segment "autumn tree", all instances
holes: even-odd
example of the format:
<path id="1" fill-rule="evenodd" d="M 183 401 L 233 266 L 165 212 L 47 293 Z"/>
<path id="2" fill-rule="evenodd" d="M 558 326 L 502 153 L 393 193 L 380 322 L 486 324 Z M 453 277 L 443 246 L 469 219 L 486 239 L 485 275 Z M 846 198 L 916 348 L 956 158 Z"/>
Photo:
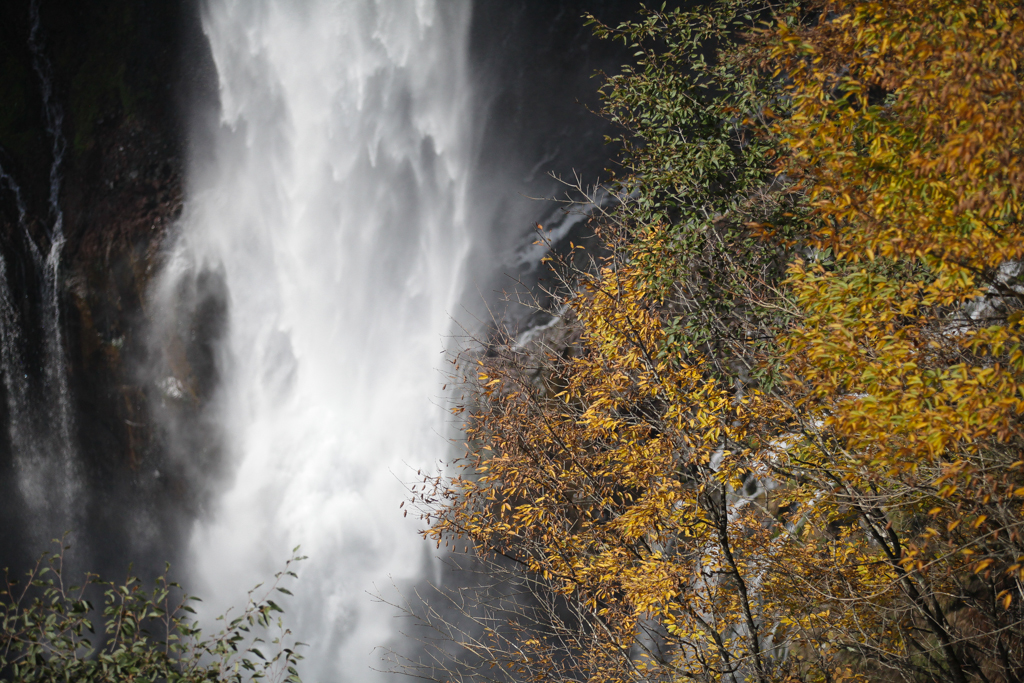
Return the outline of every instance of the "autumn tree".
<path id="1" fill-rule="evenodd" d="M 454 477 L 436 479 L 422 500 L 437 542 L 468 542 L 479 558 L 501 558 L 521 568 L 537 609 L 515 608 L 489 619 L 491 637 L 473 641 L 481 677 L 498 661 L 516 680 L 894 680 L 1017 681 L 1024 666 L 1020 535 L 1024 461 L 1020 454 L 1021 369 L 1021 149 L 1021 8 L 1009 2 L 921 1 L 893 4 L 845 2 L 779 6 L 726 0 L 693 11 L 651 11 L 617 28 L 595 25 L 600 35 L 623 39 L 639 51 L 638 66 L 606 81 L 607 114 L 623 125 L 625 151 L 618 206 L 599 227 L 611 256 L 576 274 L 571 294 L 558 301 L 563 341 L 491 344 L 468 382 L 467 454 Z"/>
<path id="2" fill-rule="evenodd" d="M 1021 8 L 1017 3 L 928 1 L 886 4 L 829 2 L 820 8 L 822 20 L 812 27 L 780 24 L 775 30 L 778 67 L 791 78 L 792 114 L 777 127 L 791 153 L 787 170 L 804 185 L 813 208 L 813 254 L 792 264 L 789 284 L 803 315 L 787 339 L 791 384 L 800 408 L 822 424 L 814 432 L 822 459 L 815 469 L 833 470 L 833 458 L 851 462 L 842 475 L 843 498 L 857 513 L 898 580 L 906 614 L 895 631 L 891 655 L 935 676 L 957 680 L 1016 680 L 1023 669 L 1020 534 L 1022 485 L 1019 417 L 1024 394 L 1019 303 L 1022 247 L 1020 195 L 1024 180 L 1021 150 L 1024 104 L 1019 57 L 1024 38 Z"/>

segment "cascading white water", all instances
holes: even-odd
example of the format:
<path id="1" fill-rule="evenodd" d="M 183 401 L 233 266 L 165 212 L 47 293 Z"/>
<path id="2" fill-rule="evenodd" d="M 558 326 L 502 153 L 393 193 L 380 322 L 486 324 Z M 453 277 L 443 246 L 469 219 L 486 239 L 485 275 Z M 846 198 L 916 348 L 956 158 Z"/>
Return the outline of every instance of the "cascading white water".
<path id="1" fill-rule="evenodd" d="M 466 223 L 471 141 L 466 65 L 470 5 L 446 0 L 209 0 L 203 18 L 219 77 L 222 119 L 211 161 L 193 169 L 180 242 L 163 279 L 163 297 L 170 297 L 176 279 L 205 266 L 222 272 L 230 296 L 219 402 L 232 473 L 210 516 L 196 526 L 191 551 L 200 592 L 210 613 L 244 601 L 244 589 L 279 568 L 293 545 L 308 555 L 287 621 L 309 647 L 306 673 L 311 681 L 368 681 L 379 658 L 370 653 L 394 635 L 390 611 L 374 603 L 369 593 L 420 575 L 429 554 L 411 519 L 403 519 L 399 506 L 418 467 L 433 467 L 446 455 L 445 412 L 440 404 L 442 356 L 469 246 Z"/>

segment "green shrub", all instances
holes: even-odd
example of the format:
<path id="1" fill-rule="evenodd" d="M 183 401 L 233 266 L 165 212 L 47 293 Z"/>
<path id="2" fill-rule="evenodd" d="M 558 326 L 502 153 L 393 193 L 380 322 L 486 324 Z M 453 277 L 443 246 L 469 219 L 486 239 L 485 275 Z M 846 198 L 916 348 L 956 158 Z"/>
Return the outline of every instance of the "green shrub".
<path id="1" fill-rule="evenodd" d="M 168 579 L 169 565 L 148 591 L 136 577 L 129 577 L 123 584 L 107 581 L 96 575 L 87 573 L 81 586 L 67 584 L 64 568 L 67 546 L 60 544 L 57 552 L 44 554 L 20 582 L 6 570 L 0 590 L 0 682 L 165 682 L 170 683 L 268 681 L 300 682 L 296 666 L 302 658 L 295 650 L 298 645 L 281 621 L 282 608 L 271 598 L 275 593 L 292 594 L 281 584 L 296 576 L 291 565 L 303 559 L 295 553 L 271 583 L 258 585 L 249 592 L 247 606 L 234 618 L 230 612 L 218 618 L 220 629 L 213 635 L 206 635 L 196 621 L 191 603 L 198 601 Z M 89 599 L 102 595 L 102 608 L 95 607 Z"/>

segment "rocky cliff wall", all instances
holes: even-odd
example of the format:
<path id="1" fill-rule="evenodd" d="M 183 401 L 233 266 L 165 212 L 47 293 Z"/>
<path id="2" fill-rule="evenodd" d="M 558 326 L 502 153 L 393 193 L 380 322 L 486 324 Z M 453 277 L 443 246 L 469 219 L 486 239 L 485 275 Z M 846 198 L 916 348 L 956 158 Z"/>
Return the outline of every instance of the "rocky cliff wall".
<path id="1" fill-rule="evenodd" d="M 215 80 L 194 2 L 178 0 L 41 0 L 34 10 L 30 0 L 0 3 L 0 163 L 7 178 L 0 186 L 0 251 L 7 266 L 6 283 L 19 328 L 15 345 L 27 390 L 25 414 L 47 416 L 47 386 L 43 280 L 38 254 L 47 252 L 57 209 L 49 201 L 54 171 L 60 179 L 59 208 L 66 239 L 57 278 L 68 386 L 73 403 L 73 435 L 77 472 L 82 478 L 67 524 L 91 556 L 82 561 L 92 569 L 122 571 L 126 560 L 160 563 L 173 557 L 183 538 L 190 495 L 187 478 L 164 461 L 161 435 L 151 416 L 152 389 L 141 372 L 151 351 L 145 307 L 147 289 L 159 267 L 165 235 L 182 210 L 184 169 L 187 152 L 185 104 Z M 5 395 L 0 445 L 0 565 L 18 565 L 35 553 L 44 535 L 26 516 L 33 507 L 24 503 L 23 464 L 10 427 L 18 412 Z M 58 131 L 50 130 L 44 108 L 46 86 L 62 117 Z M 58 168 L 53 168 L 55 132 L 65 140 L 66 150 Z M 41 74 L 35 49 L 44 56 L 49 72 Z M 47 496 L 69 495 L 45 490 Z"/>

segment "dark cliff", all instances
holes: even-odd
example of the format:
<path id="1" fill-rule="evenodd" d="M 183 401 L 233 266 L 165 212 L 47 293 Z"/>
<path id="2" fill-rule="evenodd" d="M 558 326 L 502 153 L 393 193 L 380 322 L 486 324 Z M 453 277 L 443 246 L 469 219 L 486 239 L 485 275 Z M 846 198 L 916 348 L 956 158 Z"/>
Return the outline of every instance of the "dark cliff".
<path id="1" fill-rule="evenodd" d="M 48 129 L 43 90 L 49 80 L 53 103 L 63 117 L 59 132 L 67 147 L 57 172 L 64 235 L 58 291 L 64 333 L 67 380 L 73 402 L 74 436 L 85 493 L 73 522 L 76 539 L 93 552 L 83 560 L 93 569 L 123 569 L 126 560 L 171 559 L 183 536 L 189 484 L 163 461 L 159 432 L 151 425 L 149 388 L 139 372 L 149 352 L 145 306 L 147 288 L 158 269 L 164 237 L 182 209 L 184 160 L 187 155 L 185 102 L 211 83 L 211 70 L 195 2 L 176 0 L 43 0 L 39 3 L 34 56 L 32 4 L 23 0 L 0 4 L 0 165 L 8 177 L 0 186 L 0 250 L 7 265 L 7 288 L 18 319 L 24 376 L 29 385 L 45 383 L 39 258 L 32 251 L 46 253 L 56 210 L 49 202 L 55 131 Z M 14 447 L 5 428 L 0 456 L 0 565 L 19 565 L 38 550 L 39 538 L 27 538 L 24 507 L 17 492 Z M 46 401 L 44 391 L 31 392 L 29 400 Z M 38 53 L 45 59 L 50 73 L 40 73 Z M 4 422 L 12 420 L 6 401 Z"/>

